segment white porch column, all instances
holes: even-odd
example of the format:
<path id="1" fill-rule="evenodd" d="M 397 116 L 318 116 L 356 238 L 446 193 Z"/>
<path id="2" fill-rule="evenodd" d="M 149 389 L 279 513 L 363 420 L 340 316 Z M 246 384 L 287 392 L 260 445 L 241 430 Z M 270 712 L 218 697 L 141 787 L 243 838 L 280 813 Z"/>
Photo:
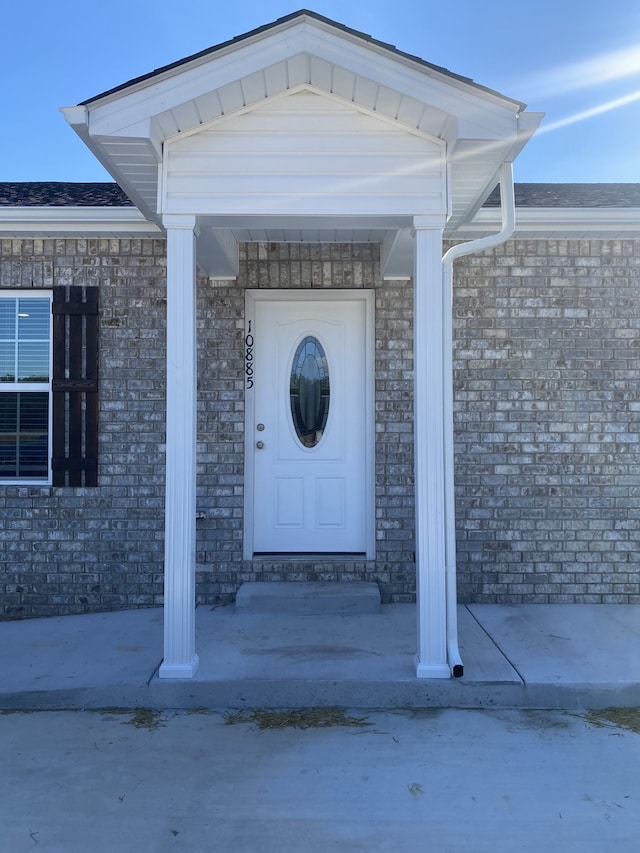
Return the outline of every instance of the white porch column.
<path id="1" fill-rule="evenodd" d="M 165 537 L 164 589 L 164 659 L 159 672 L 159 678 L 191 678 L 199 664 L 195 649 L 196 432 L 196 329 L 195 284 L 196 274 L 195 251 L 195 216 L 170 215 L 163 218 L 167 233 L 167 379 Z"/>
<path id="2" fill-rule="evenodd" d="M 414 218 L 415 238 L 414 311 L 414 381 L 416 536 L 418 643 L 416 658 L 416 673 L 419 678 L 449 678 L 451 673 L 447 658 L 446 588 L 445 577 L 445 484 L 444 480 L 445 444 L 443 410 L 443 351 L 444 337 L 442 325 L 443 308 L 442 239 L 443 222 L 440 217 L 418 216 Z"/>

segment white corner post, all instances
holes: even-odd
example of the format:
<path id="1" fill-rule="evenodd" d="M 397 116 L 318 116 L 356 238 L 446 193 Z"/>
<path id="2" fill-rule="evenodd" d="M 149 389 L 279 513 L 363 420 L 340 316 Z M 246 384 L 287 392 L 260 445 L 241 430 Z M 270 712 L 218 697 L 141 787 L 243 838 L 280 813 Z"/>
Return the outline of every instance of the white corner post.
<path id="1" fill-rule="evenodd" d="M 442 323 L 443 311 L 442 236 L 444 223 L 442 217 L 416 216 L 414 220 L 415 238 L 414 311 L 414 405 L 415 451 L 416 547 L 418 642 L 416 661 L 417 678 L 449 678 L 451 674 L 447 651 L 447 622 L 445 560 L 446 553 L 445 504 L 445 440 L 443 411 L 444 391 L 444 350 L 445 336 Z"/>
<path id="2" fill-rule="evenodd" d="M 162 218 L 167 232 L 167 348 L 165 529 L 164 596 L 164 657 L 158 677 L 178 679 L 191 678 L 196 671 L 199 663 L 195 648 L 195 553 L 196 531 L 196 303 L 195 216 L 169 215 Z"/>

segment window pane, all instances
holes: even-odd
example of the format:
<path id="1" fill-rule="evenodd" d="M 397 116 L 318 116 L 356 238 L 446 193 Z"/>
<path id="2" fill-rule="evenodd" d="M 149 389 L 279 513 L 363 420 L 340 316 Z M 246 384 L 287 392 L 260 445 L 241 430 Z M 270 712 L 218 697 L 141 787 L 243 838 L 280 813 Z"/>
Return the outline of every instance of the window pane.
<path id="1" fill-rule="evenodd" d="M 323 434 L 327 420 L 330 397 L 330 384 L 326 357 L 322 345 L 315 337 L 308 336 L 299 344 L 293 359 L 290 381 L 290 405 L 295 431 L 303 446 L 310 448 L 318 444 Z"/>
<path id="2" fill-rule="evenodd" d="M 0 382 L 15 382 L 15 342 L 6 342 L 0 340 Z"/>
<path id="3" fill-rule="evenodd" d="M 47 341 L 21 341 L 18 345 L 18 382 L 47 382 L 49 377 L 49 345 Z"/>
<path id="4" fill-rule="evenodd" d="M 49 396 L 47 392 L 27 393 L 10 393 L 0 394 L 0 478 L 48 479 L 48 416 Z"/>
<path id="5" fill-rule="evenodd" d="M 51 305 L 49 298 L 17 298 L 0 296 L 0 382 L 45 382 L 49 381 Z"/>
<path id="6" fill-rule="evenodd" d="M 0 340 L 14 340 L 16 335 L 16 299 L 4 298 L 0 300 Z"/>
<path id="7" fill-rule="evenodd" d="M 51 310 L 49 299 L 35 298 L 20 298 L 18 302 L 18 336 L 19 340 L 32 339 L 49 340 L 49 334 Z"/>

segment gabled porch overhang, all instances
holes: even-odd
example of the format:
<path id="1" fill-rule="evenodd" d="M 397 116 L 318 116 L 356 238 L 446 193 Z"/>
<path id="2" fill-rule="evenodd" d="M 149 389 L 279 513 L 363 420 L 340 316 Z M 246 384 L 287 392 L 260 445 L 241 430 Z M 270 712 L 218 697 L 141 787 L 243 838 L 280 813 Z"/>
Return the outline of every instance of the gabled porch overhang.
<path id="1" fill-rule="evenodd" d="M 313 13 L 301 12 L 131 81 L 73 107 L 63 108 L 63 115 L 148 220 L 161 224 L 163 212 L 179 212 L 168 208 L 165 189 L 168 152 L 195 133 L 250 114 L 268 103 L 301 90 L 313 91 L 412 134 L 440 142 L 445 160 L 439 199 L 408 206 L 401 214 L 380 219 L 381 209 L 364 208 L 362 218 L 350 219 L 344 207 L 324 217 L 319 210 L 305 212 L 309 219 L 301 224 L 299 211 L 293 224 L 288 216 L 292 208 L 271 208 L 272 216 L 263 215 L 259 224 L 250 215 L 257 212 L 256 199 L 245 198 L 245 209 L 239 214 L 224 205 L 215 211 L 215 199 L 209 197 L 209 222 L 199 222 L 200 241 L 209 243 L 209 249 L 200 248 L 199 265 L 209 276 L 228 276 L 229 246 L 252 232 L 253 239 L 265 239 L 267 232 L 283 232 L 283 239 L 315 239 L 314 232 L 328 233 L 343 230 L 347 240 L 351 230 L 377 231 L 371 239 L 381 237 L 384 245 L 383 273 L 389 277 L 413 275 L 412 252 L 408 251 L 412 215 L 439 212 L 445 217 L 444 238 L 453 237 L 461 226 L 471 221 L 498 180 L 500 164 L 513 161 L 540 122 L 541 114 L 525 113 L 525 105 Z"/>
<path id="2" fill-rule="evenodd" d="M 194 640 L 196 383 L 195 282 L 197 266 L 211 278 L 233 279 L 237 276 L 239 242 L 379 242 L 383 278 L 413 279 L 415 354 L 416 558 L 418 578 L 418 677 L 448 677 L 461 666 L 455 656 L 444 564 L 456 566 L 446 534 L 453 521 L 446 477 L 453 464 L 450 424 L 442 405 L 450 379 L 448 292 L 443 282 L 442 243 L 473 218 L 495 185 L 505 164 L 512 162 L 540 122 L 539 114 L 524 114 L 524 105 L 311 13 L 302 12 L 64 110 L 65 117 L 141 211 L 167 234 L 167 459 L 165 545 L 165 656 L 160 675 L 169 678 L 191 678 L 198 664 Z"/>

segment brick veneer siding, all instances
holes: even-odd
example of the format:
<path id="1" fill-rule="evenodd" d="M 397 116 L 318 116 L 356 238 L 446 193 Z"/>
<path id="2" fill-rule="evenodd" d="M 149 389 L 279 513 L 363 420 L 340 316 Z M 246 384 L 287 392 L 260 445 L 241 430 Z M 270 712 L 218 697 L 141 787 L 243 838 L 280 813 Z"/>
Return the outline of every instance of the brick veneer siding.
<path id="1" fill-rule="evenodd" d="M 5 618 L 65 614 L 154 605 L 162 602 L 164 439 L 166 271 L 165 240 L 49 240 L 0 240 L 0 288 L 47 288 L 69 284 L 100 287 L 99 366 L 99 488 L 50 488 L 31 486 L 0 486 L 0 615 Z"/>
<path id="2" fill-rule="evenodd" d="M 410 601 L 415 591 L 413 528 L 411 394 L 412 352 L 410 283 L 384 283 L 379 277 L 377 245 L 299 245 L 251 244 L 241 247 L 241 276 L 235 283 L 198 279 L 198 333 L 199 337 L 197 599 L 202 604 L 230 603 L 242 580 L 283 578 L 289 580 L 372 580 L 380 583 L 384 601 Z M 8 618 L 87 612 L 162 603 L 164 472 L 166 274 L 165 243 L 161 240 L 60 240 L 3 240 L 0 244 L 0 288 L 49 288 L 57 283 L 100 287 L 100 362 L 99 487 L 95 489 L 0 486 L 0 575 L 1 617 Z M 376 561 L 246 561 L 242 560 L 244 448 L 244 292 L 247 287 L 330 287 L 376 288 L 377 344 Z"/>
<path id="3" fill-rule="evenodd" d="M 640 378 L 638 356 L 640 341 L 640 240 L 514 240 L 493 251 L 455 263 L 455 407 L 459 594 L 462 601 L 510 603 L 640 603 Z"/>
<path id="4" fill-rule="evenodd" d="M 365 579 L 379 581 L 384 601 L 410 601 L 415 593 L 413 490 L 411 283 L 380 280 L 376 245 L 243 244 L 239 282 L 198 280 L 199 390 L 197 597 L 202 604 L 229 603 L 242 580 Z M 636 458 L 640 397 L 635 358 L 640 332 L 640 241 L 511 241 L 497 250 L 455 262 L 455 399 L 459 590 L 463 602 L 639 602 L 640 468 Z M 14 618 L 154 605 L 162 603 L 165 351 L 165 243 L 161 240 L 59 240 L 0 240 L 0 288 L 45 288 L 64 283 L 101 287 L 99 488 L 95 489 L 0 486 L 0 617 Z M 244 447 L 244 290 L 248 287 L 374 287 L 376 294 L 376 561 L 243 561 Z"/>

